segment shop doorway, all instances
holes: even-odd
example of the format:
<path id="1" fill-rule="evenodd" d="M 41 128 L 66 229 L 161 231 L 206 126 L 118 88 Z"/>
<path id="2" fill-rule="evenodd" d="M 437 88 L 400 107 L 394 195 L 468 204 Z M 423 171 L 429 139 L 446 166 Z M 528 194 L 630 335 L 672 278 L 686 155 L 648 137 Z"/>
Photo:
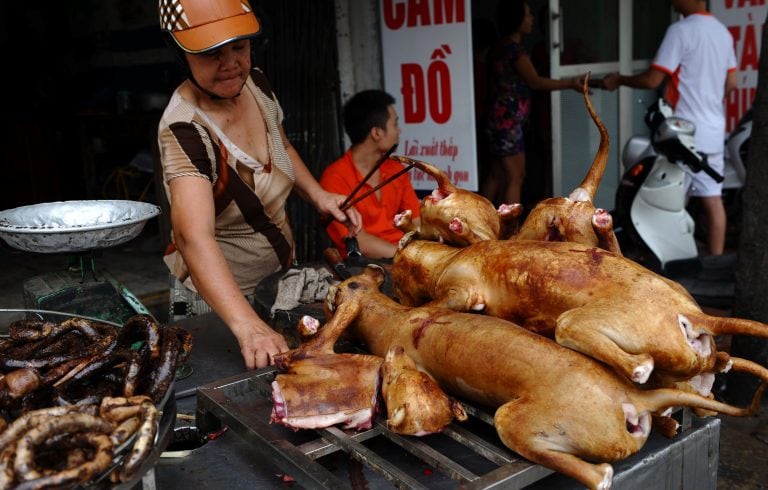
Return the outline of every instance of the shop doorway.
<path id="1" fill-rule="evenodd" d="M 649 66 L 672 18 L 670 0 L 550 0 L 548 4 L 549 24 L 549 54 L 552 78 L 573 77 L 590 71 L 592 77 L 598 78 L 615 71 L 627 74 L 642 71 Z M 551 93 L 552 151 L 552 183 L 554 195 L 566 195 L 579 184 L 586 174 L 599 145 L 599 134 L 587 116 L 582 97 L 573 91 Z M 594 90 L 591 96 L 592 104 L 608 130 L 611 141 L 609 162 L 595 201 L 596 206 L 612 209 L 616 190 L 623 170 L 620 161 L 621 147 L 631 134 L 647 132 L 643 121 L 646 108 L 658 98 L 654 91 L 629 89 L 613 92 Z"/>
<path id="2" fill-rule="evenodd" d="M 615 71 L 627 74 L 641 71 L 649 66 L 668 26 L 673 18 L 670 0 L 527 0 L 536 19 L 534 32 L 527 36 L 524 43 L 539 74 L 555 78 L 571 77 L 590 72 L 592 77 L 598 78 Z M 590 120 L 581 95 L 573 90 L 548 93 L 534 93 L 527 133 L 527 151 L 526 180 L 523 190 L 523 201 L 529 204 L 550 196 L 567 195 L 585 176 L 599 145 L 599 133 Z M 631 134 L 646 132 L 643 120 L 646 107 L 656 100 L 655 91 L 623 89 L 615 92 L 592 90 L 591 101 L 608 130 L 610 137 L 610 160 L 596 199 L 596 204 L 607 209 L 613 209 L 615 192 L 622 172 L 620 161 L 621 147 Z M 487 26 L 494 22 L 497 0 L 472 0 L 473 26 Z M 478 160 L 482 179 L 484 160 L 480 154 Z M 478 126 L 483 123 L 478 114 Z M 482 100 L 476 92 L 476 100 Z"/>

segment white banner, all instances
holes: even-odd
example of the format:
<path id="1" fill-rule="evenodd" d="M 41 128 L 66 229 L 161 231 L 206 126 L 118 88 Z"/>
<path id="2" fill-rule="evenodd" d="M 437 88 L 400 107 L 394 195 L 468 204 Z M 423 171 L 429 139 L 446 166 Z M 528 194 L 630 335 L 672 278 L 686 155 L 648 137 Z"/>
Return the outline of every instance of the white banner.
<path id="1" fill-rule="evenodd" d="M 379 4 L 381 20 L 383 61 L 385 89 L 395 97 L 402 133 L 396 154 L 407 156 L 433 164 L 447 173 L 455 185 L 470 190 L 478 190 L 477 174 L 471 40 L 470 0 L 381 0 Z M 432 178 L 415 169 L 411 175 L 414 188 L 420 190 L 434 189 Z"/>
<path id="2" fill-rule="evenodd" d="M 752 105 L 757 85 L 758 69 L 762 30 L 768 11 L 766 0 L 710 0 L 710 11 L 728 28 L 733 37 L 738 70 L 738 89 L 732 92 L 726 101 L 727 121 L 727 131 L 731 131 L 736 125 L 741 117 Z"/>

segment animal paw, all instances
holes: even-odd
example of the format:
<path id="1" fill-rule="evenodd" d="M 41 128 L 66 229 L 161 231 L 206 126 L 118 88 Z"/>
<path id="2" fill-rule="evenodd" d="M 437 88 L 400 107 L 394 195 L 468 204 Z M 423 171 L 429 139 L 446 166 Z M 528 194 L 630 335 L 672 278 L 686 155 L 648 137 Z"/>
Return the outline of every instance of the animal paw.
<path id="1" fill-rule="evenodd" d="M 404 232 L 413 231 L 412 210 L 409 209 L 395 215 L 393 219 L 393 224 L 395 228 L 399 229 Z"/>
<path id="2" fill-rule="evenodd" d="M 611 488 L 614 471 L 611 465 L 606 464 L 604 470 L 603 475 L 603 479 L 598 483 L 597 488 L 599 490 L 607 490 Z"/>
<path id="3" fill-rule="evenodd" d="M 607 231 L 611 231 L 613 224 L 612 216 L 604 209 L 598 207 L 592 217 L 592 223 L 595 228 Z"/>
<path id="4" fill-rule="evenodd" d="M 453 232 L 461 236 L 464 232 L 464 227 L 463 223 L 461 219 L 456 217 L 452 219 L 449 225 L 449 229 Z"/>
<path id="5" fill-rule="evenodd" d="M 297 325 L 297 329 L 303 337 L 308 337 L 312 336 L 316 334 L 320 326 L 319 321 L 313 317 L 308 315 L 304 315 L 300 320 Z"/>
<path id="6" fill-rule="evenodd" d="M 647 382 L 654 367 L 653 360 L 649 360 L 635 367 L 632 374 L 631 379 L 634 382 L 641 384 Z"/>
<path id="7" fill-rule="evenodd" d="M 522 215 L 523 207 L 520 203 L 508 204 L 505 203 L 500 205 L 497 210 L 498 215 L 503 219 L 513 219 L 517 218 Z"/>

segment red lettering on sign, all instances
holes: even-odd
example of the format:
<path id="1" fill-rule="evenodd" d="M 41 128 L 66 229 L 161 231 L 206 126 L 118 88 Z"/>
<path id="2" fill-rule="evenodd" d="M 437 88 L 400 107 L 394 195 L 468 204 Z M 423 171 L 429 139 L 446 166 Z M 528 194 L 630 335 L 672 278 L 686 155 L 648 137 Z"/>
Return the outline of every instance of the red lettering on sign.
<path id="1" fill-rule="evenodd" d="M 414 63 L 402 64 L 401 69 L 402 86 L 401 91 L 403 98 L 403 115 L 405 123 L 420 123 L 425 119 L 426 115 L 424 95 L 424 78 L 423 71 L 420 65 Z"/>
<path id="2" fill-rule="evenodd" d="M 452 95 L 450 69 L 444 59 L 453 52 L 448 44 L 444 44 L 432 52 L 431 62 L 427 68 L 426 79 L 421 65 L 414 63 L 406 63 L 401 65 L 401 91 L 403 98 L 403 115 L 405 123 L 420 123 L 424 121 L 428 110 L 430 116 L 437 124 L 444 124 L 450 120 L 452 113 Z"/>
<path id="3" fill-rule="evenodd" d="M 758 49 L 754 25 L 749 24 L 745 26 L 744 40 L 740 56 L 741 61 L 739 67 L 740 70 L 750 69 L 757 70 L 758 66 Z"/>
<path id="4" fill-rule="evenodd" d="M 460 23 L 465 22 L 466 17 L 465 0 L 383 0 L 383 16 L 385 25 L 391 30 L 397 30 L 405 26 L 410 27 Z"/>
<path id="5" fill-rule="evenodd" d="M 752 105 L 756 91 L 756 87 L 747 87 L 734 90 L 729 94 L 726 100 L 726 131 L 729 132 L 736 126 L 741 118 Z"/>
<path id="6" fill-rule="evenodd" d="M 405 6 L 401 1 L 395 4 L 394 0 L 383 0 L 383 14 L 385 25 L 392 30 L 397 30 L 403 26 L 405 19 Z"/>
<path id="7" fill-rule="evenodd" d="M 407 27 L 414 27 L 418 25 L 427 26 L 431 24 L 429 6 L 429 0 L 409 0 L 408 4 Z"/>
<path id="8" fill-rule="evenodd" d="M 448 24 L 456 22 L 464 22 L 465 17 L 464 0 L 434 0 L 434 23 L 437 25 L 445 23 Z"/>
<path id="9" fill-rule="evenodd" d="M 765 5 L 765 0 L 738 0 L 737 8 L 744 8 L 748 4 L 753 7 Z M 725 8 L 730 9 L 734 7 L 734 0 L 725 0 Z"/>
<path id="10" fill-rule="evenodd" d="M 450 120 L 452 110 L 452 106 L 450 76 L 450 71 L 446 63 L 441 61 L 433 61 L 428 68 L 428 87 L 430 115 L 435 122 L 439 124 L 443 124 Z"/>
<path id="11" fill-rule="evenodd" d="M 738 53 L 739 49 L 738 48 L 738 42 L 740 41 L 741 35 L 741 26 L 737 25 L 733 26 L 728 26 L 727 28 L 731 34 L 733 38 L 734 42 L 734 52 Z"/>

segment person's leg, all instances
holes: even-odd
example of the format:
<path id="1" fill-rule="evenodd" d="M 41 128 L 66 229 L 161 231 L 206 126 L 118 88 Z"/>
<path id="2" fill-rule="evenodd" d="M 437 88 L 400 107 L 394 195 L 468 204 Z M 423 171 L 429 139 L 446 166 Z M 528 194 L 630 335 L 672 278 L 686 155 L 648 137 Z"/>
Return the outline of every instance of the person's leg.
<path id="1" fill-rule="evenodd" d="M 713 255 L 723 255 L 725 244 L 727 219 L 722 197 L 722 185 L 703 172 L 691 175 L 691 196 L 699 198 L 705 213 L 707 226 L 707 242 L 709 253 Z M 709 164 L 715 172 L 722 175 L 724 167 L 723 152 L 707 154 Z"/>
<path id="2" fill-rule="evenodd" d="M 700 197 L 701 202 L 706 214 L 707 224 L 707 238 L 709 253 L 712 255 L 722 255 L 724 251 L 727 220 L 725 210 L 721 196 L 707 196 L 705 197 Z"/>
<path id="3" fill-rule="evenodd" d="M 505 203 L 509 204 L 520 203 L 522 186 L 525 176 L 525 153 L 523 152 L 513 155 L 509 155 L 502 157 L 501 161 L 506 177 L 506 181 L 507 185 L 504 197 Z"/>
<path id="4" fill-rule="evenodd" d="M 503 197 L 503 190 L 506 189 L 506 183 L 505 176 L 499 161 L 493 160 L 490 168 L 487 174 L 481 184 L 481 194 L 496 206 Z"/>

